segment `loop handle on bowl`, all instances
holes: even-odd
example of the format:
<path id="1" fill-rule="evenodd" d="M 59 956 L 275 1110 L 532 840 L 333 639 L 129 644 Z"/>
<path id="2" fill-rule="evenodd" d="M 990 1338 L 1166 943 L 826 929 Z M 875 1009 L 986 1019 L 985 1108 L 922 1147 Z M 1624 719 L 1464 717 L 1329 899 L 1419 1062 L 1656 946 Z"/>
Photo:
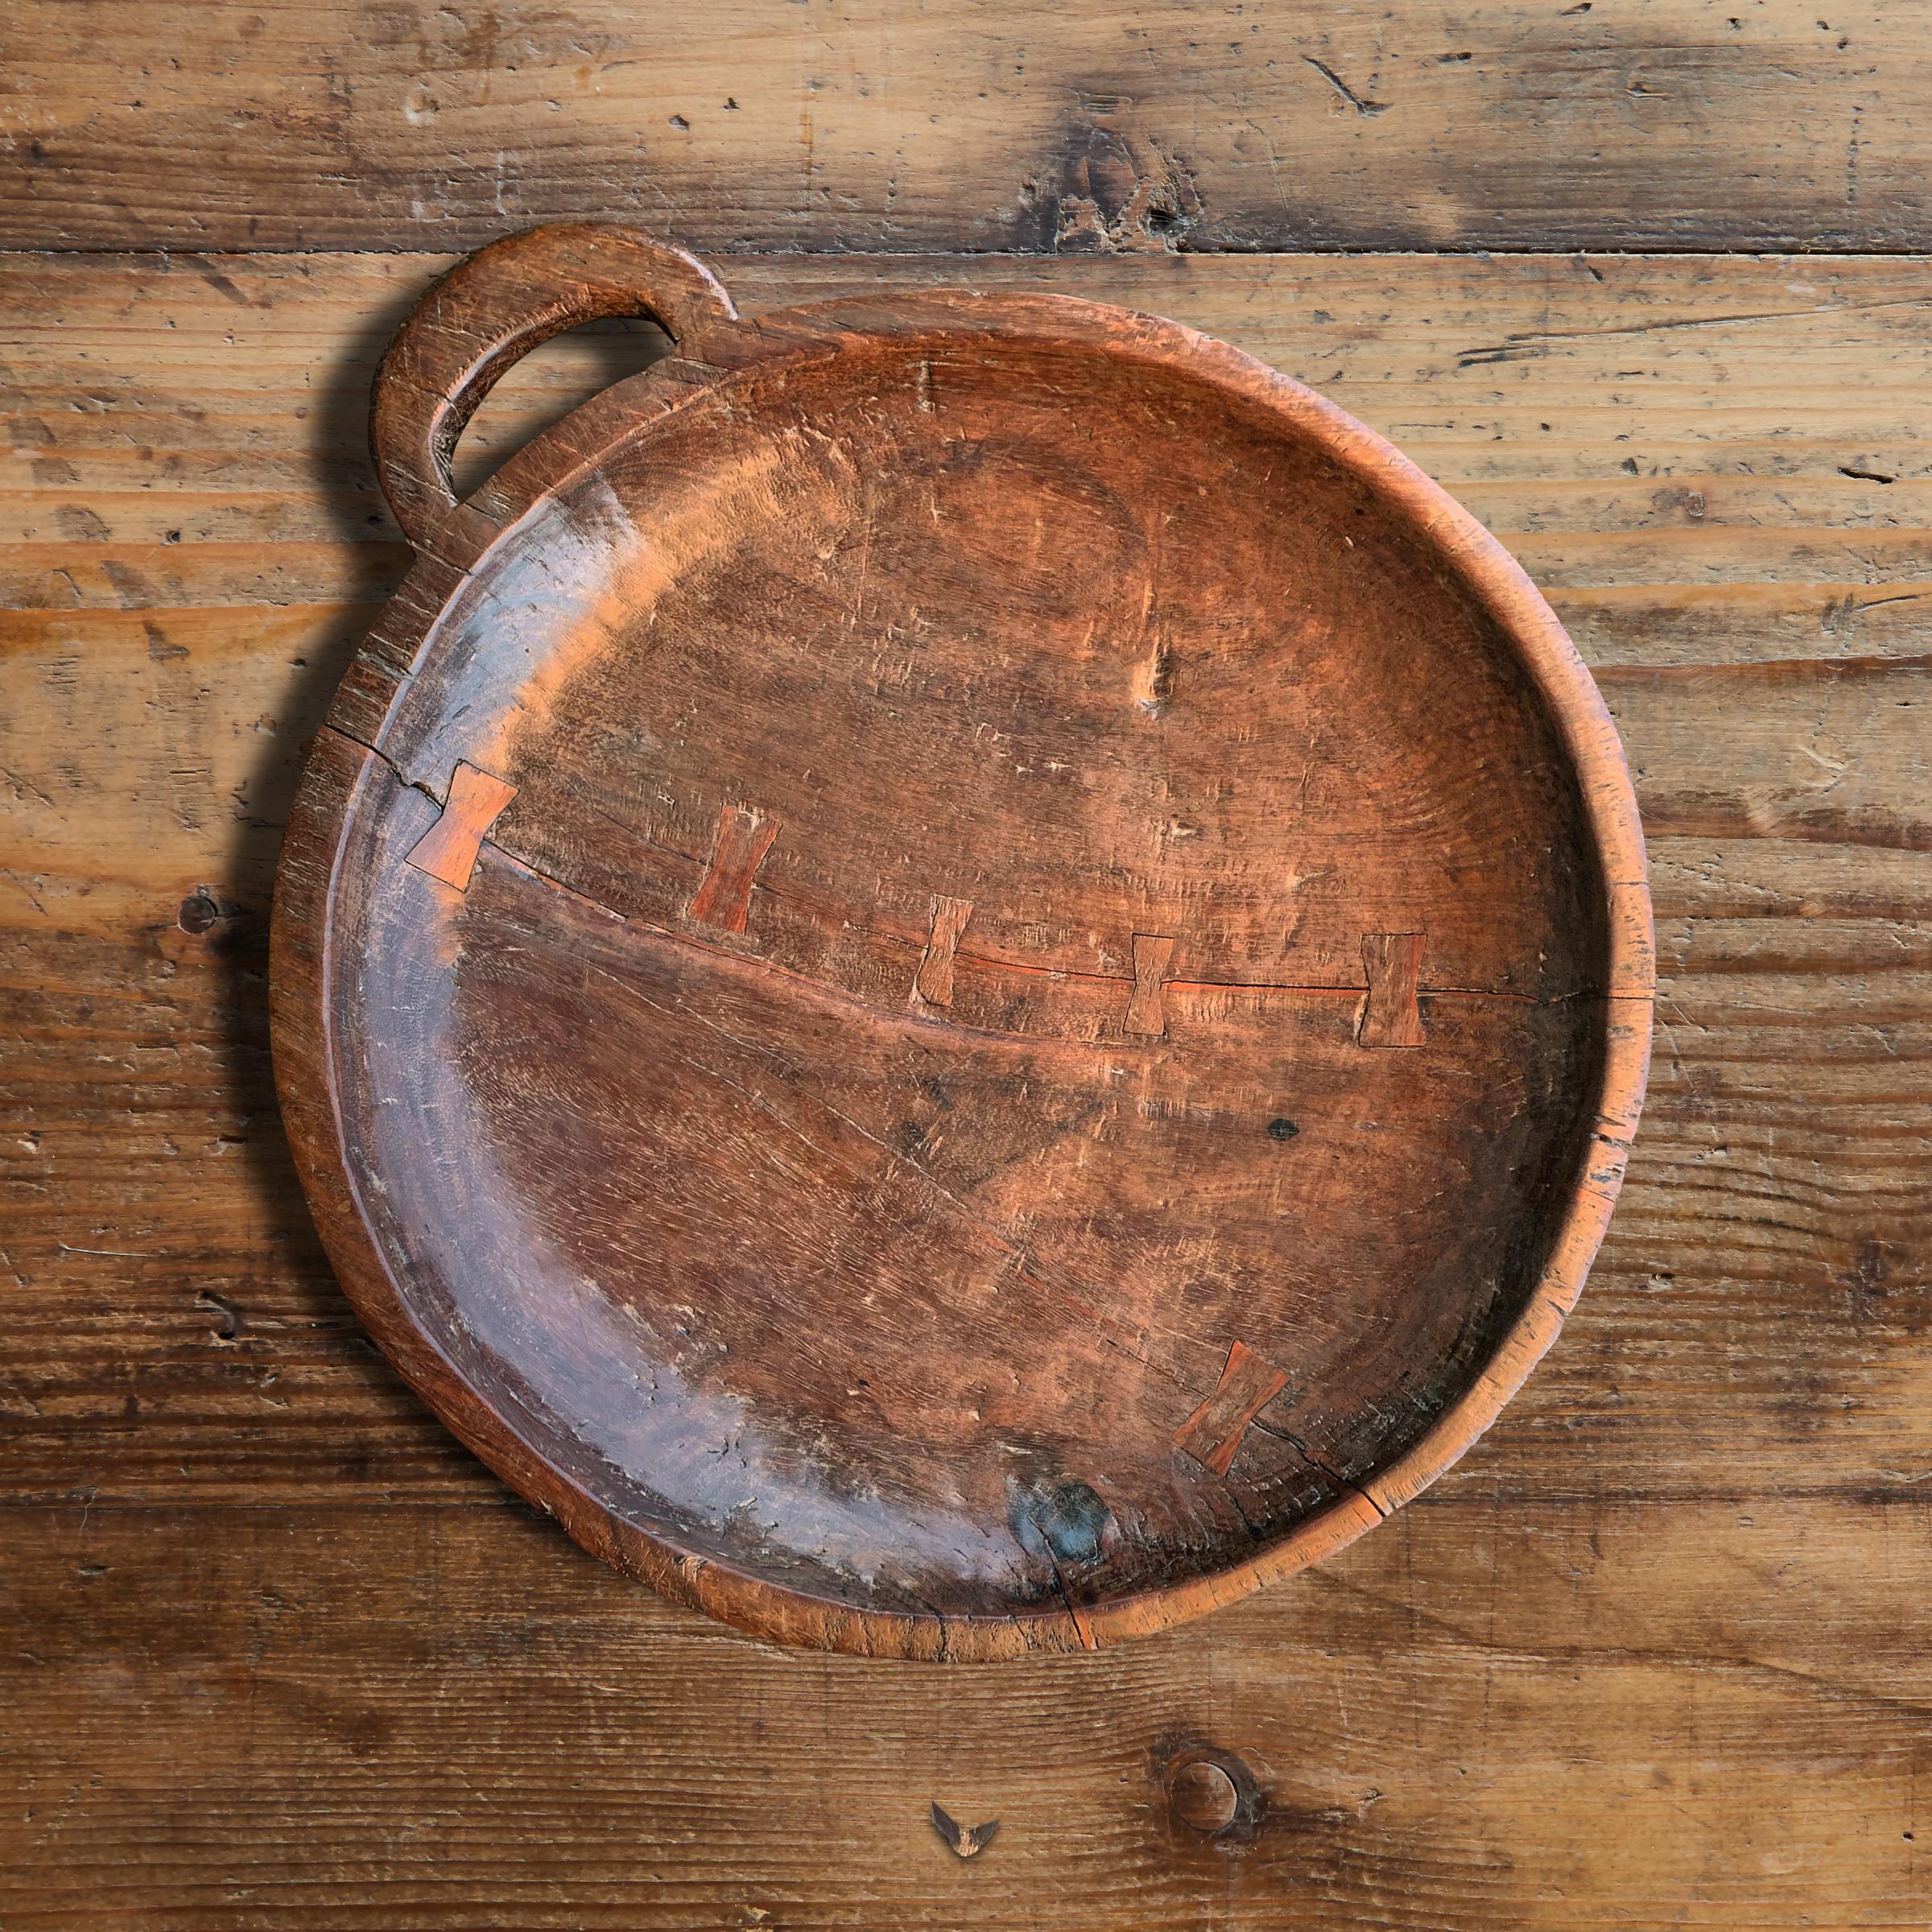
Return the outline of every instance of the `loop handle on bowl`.
<path id="1" fill-rule="evenodd" d="M 456 505 L 451 460 L 461 431 L 497 382 L 523 355 L 551 337 L 589 320 L 637 315 L 654 320 L 679 346 L 709 324 L 737 319 L 731 300 L 708 269 L 689 254 L 619 225 L 568 222 L 540 227 L 492 244 L 465 260 L 431 288 L 400 329 L 377 373 L 372 418 L 372 445 L 382 487 L 405 535 L 421 551 Z"/>

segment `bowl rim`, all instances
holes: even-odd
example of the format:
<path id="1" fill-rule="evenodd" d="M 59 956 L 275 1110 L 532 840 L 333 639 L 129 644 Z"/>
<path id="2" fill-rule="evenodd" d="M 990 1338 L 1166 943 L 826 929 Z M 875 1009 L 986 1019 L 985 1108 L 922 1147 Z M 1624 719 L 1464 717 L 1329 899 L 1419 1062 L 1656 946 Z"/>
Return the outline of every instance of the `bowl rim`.
<path id="1" fill-rule="evenodd" d="M 1555 1338 L 1579 1294 L 1616 1199 L 1645 1089 L 1654 990 L 1653 940 L 1643 836 L 1625 758 L 1596 683 L 1548 604 L 1508 551 L 1442 488 L 1387 440 L 1309 387 L 1228 344 L 1170 320 L 1067 295 L 947 290 L 843 297 L 741 320 L 726 314 L 680 343 L 673 356 L 605 390 L 531 440 L 444 522 L 381 613 L 340 688 L 303 774 L 278 871 L 270 956 L 271 1030 L 278 1088 L 298 1170 L 330 1258 L 359 1318 L 418 1395 L 474 1454 L 592 1552 L 673 1599 L 763 1638 L 867 1656 L 987 1661 L 1034 1650 L 1094 1649 L 1184 1623 L 1333 1554 L 1435 1481 L 1488 1427 Z M 440 620 L 466 582 L 490 568 L 491 553 L 591 471 L 720 385 L 811 362 L 906 350 L 936 337 L 953 351 L 1022 340 L 1176 371 L 1230 395 L 1316 445 L 1407 519 L 1486 611 L 1530 673 L 1575 774 L 1608 902 L 1604 1049 L 1587 1156 L 1566 1203 L 1541 1277 L 1480 1371 L 1407 1450 L 1270 1543 L 1226 1567 L 1119 1596 L 980 1616 L 857 1608 L 677 1547 L 669 1535 L 618 1516 L 547 1459 L 442 1351 L 389 1266 L 349 1166 L 329 1002 L 332 914 L 347 839 L 368 786 L 392 770 L 382 748 L 396 697 L 436 642 Z"/>

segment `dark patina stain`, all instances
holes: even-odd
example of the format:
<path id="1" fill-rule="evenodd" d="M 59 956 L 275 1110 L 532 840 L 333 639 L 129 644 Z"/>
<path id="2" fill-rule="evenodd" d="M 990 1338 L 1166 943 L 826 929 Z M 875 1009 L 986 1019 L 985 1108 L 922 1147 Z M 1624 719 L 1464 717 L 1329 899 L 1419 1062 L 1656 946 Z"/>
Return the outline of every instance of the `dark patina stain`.
<path id="1" fill-rule="evenodd" d="M 1089 1484 L 1075 1479 L 1051 1482 L 1035 1479 L 1012 1487 L 1009 1516 L 1014 1533 L 1026 1553 L 1060 1563 L 1087 1564 L 1097 1560 L 1111 1513 L 1096 1492 Z"/>

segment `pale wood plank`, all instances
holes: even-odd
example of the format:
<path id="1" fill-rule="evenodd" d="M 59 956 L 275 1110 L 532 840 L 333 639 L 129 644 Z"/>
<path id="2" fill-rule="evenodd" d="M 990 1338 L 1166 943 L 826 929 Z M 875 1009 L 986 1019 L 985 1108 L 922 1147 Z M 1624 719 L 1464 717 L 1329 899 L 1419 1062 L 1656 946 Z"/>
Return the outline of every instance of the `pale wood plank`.
<path id="1" fill-rule="evenodd" d="M 1653 0 L 1640 9 L 1585 0 L 1414 0 L 1398 9 L 1340 10 L 1306 3 L 1203 10 L 1184 0 L 1075 0 L 1045 12 L 1020 0 L 848 0 L 786 10 L 747 0 L 653 9 L 587 0 L 568 7 L 288 3 L 197 10 L 192 26 L 145 0 L 20 0 L 4 23 L 11 92 L 0 188 L 0 236 L 15 246 L 252 249 L 468 247 L 537 220 L 592 215 L 640 219 L 674 239 L 708 249 L 1110 250 L 1581 247 L 1913 249 L 1930 235 L 1922 28 L 1911 9 L 1797 0 Z"/>

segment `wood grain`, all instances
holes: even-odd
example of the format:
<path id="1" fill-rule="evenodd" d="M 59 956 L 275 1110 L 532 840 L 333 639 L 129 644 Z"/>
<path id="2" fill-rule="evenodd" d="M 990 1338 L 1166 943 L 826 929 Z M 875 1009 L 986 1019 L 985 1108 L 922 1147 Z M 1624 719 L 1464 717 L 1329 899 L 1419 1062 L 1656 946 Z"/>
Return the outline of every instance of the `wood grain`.
<path id="1" fill-rule="evenodd" d="M 1926 1501 L 1542 1504 L 1473 1482 L 1422 1502 L 1293 1587 L 1291 1614 L 1267 1598 L 1116 1653 L 935 1673 L 756 1645 L 615 1578 L 519 1508 L 59 1509 L 13 1513 L 9 1615 L 27 1635 L 0 1654 L 8 1807 L 0 1819 L 0 1895 L 10 1926 L 429 1931 L 474 1922 L 544 1931 L 751 1927 L 1162 1932 L 1178 1923 L 1245 1932 L 1696 1926 L 1916 1927 L 1923 1922 L 1931 1670 L 1901 1596 L 1923 1583 Z M 1259 1787 L 1252 1831 L 1206 1839 L 1175 1814 L 1168 1772 L 1205 1750 L 1231 1755 Z M 962 1864 L 932 1831 L 934 1799 L 957 1819 L 1001 1823 L 985 1854 Z"/>
<path id="2" fill-rule="evenodd" d="M 1205 14 L 1187 0 L 1075 0 L 1045 18 L 1022 0 L 941 0 L 910 11 L 887 0 L 841 0 L 783 13 L 757 0 L 644 10 L 608 0 L 449 10 L 423 3 L 215 8 L 197 16 L 192 59 L 153 6 L 19 0 L 0 45 L 13 81 L 0 189 L 0 238 L 23 247 L 313 250 L 474 246 L 539 221 L 595 214 L 642 221 L 696 250 L 1086 251 L 1325 249 L 1925 249 L 1932 240 L 1926 83 L 1913 10 L 1870 0 L 1820 10 L 1815 1 L 1413 0 L 1401 8 L 1342 12 L 1304 1 Z"/>
<path id="3" fill-rule="evenodd" d="M 1561 1344 L 1462 1469 L 1354 1550 L 1257 1604 L 1106 1657 L 959 1673 L 938 1699 L 916 1673 L 767 1653 L 642 1597 L 513 1506 L 362 1342 L 305 1224 L 272 1106 L 262 1011 L 267 894 L 295 766 L 329 692 L 404 559 L 363 449 L 369 378 L 394 323 L 448 258 L 0 261 L 11 439 L 1 535 L 0 885 L 3 1212 L 6 1749 L 20 1803 L 0 1818 L 0 1919 L 39 1926 L 733 1925 L 1164 1924 L 1558 1927 L 1919 1924 L 1925 1914 L 1923 1598 L 1932 1425 L 1925 1122 L 1932 1100 L 1932 786 L 1923 724 L 1932 694 L 1931 268 L 1907 259 L 749 261 L 732 265 L 741 308 L 945 281 L 1088 294 L 1195 322 L 1311 381 L 1420 459 L 1523 559 L 1591 662 L 1629 750 L 1651 838 L 1664 993 L 1649 1099 L 1615 1229 Z M 1152 1744 L 1242 1749 L 1267 1767 L 1274 1807 L 1250 1852 L 1167 1830 Z M 459 455 L 501 449 L 633 350 L 609 332 L 559 339 L 490 399 Z M 982 1859 L 954 1860 L 925 1819 L 935 1796 L 956 1817 L 1006 1821 Z"/>

